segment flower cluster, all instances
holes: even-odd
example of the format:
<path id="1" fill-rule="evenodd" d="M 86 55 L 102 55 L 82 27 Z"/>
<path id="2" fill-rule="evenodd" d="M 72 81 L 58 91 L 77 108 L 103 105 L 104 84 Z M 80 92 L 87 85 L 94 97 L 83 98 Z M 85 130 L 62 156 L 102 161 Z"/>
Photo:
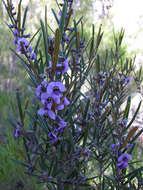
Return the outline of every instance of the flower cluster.
<path id="1" fill-rule="evenodd" d="M 26 39 L 31 37 L 31 35 L 29 34 L 25 34 L 25 30 L 27 30 L 23 27 L 20 27 L 20 24 L 16 14 L 14 11 L 15 8 L 12 3 L 9 2 L 8 5 L 7 9 L 9 9 L 10 14 L 12 18 L 13 23 L 8 25 L 12 32 L 14 37 L 14 40 L 13 41 L 16 46 L 17 44 L 17 51 L 21 53 L 22 54 L 26 54 L 29 59 L 34 60 L 36 59 L 36 53 L 35 53 L 30 45 L 29 41 Z"/>
<path id="2" fill-rule="evenodd" d="M 14 42 L 15 45 L 17 45 L 17 51 L 21 53 L 22 54 L 27 54 L 29 58 L 29 59 L 34 60 L 36 59 L 36 53 L 35 53 L 30 45 L 29 40 L 28 42 L 27 38 L 30 38 L 31 35 L 29 34 L 25 35 L 27 34 L 24 34 L 25 28 L 18 29 L 18 28 L 15 24 L 13 25 L 9 24 L 9 28 L 11 28 L 14 38 L 13 42 Z"/>
<path id="3" fill-rule="evenodd" d="M 66 106 L 69 105 L 69 102 L 67 98 L 63 96 L 63 94 L 66 90 L 66 89 L 63 83 L 61 82 L 60 81 L 47 83 L 48 82 L 44 81 L 37 87 L 36 92 L 37 96 L 40 98 L 41 102 L 44 106 L 44 107 L 38 110 L 38 114 L 42 116 L 46 116 L 47 115 L 51 118 L 49 119 L 55 120 L 56 118 L 56 112 L 59 110 L 63 110 L 65 105 Z"/>
<path id="4" fill-rule="evenodd" d="M 126 118 L 124 119 L 119 119 L 117 123 L 118 123 L 118 127 L 119 127 L 115 134 L 118 138 L 117 142 L 115 143 L 117 144 L 112 144 L 111 147 L 113 155 L 116 159 L 118 161 L 117 166 L 118 168 L 122 170 L 123 169 L 127 168 L 128 164 L 128 159 L 132 159 L 132 156 L 130 154 L 126 153 L 123 152 L 126 150 L 128 150 L 132 148 L 133 146 L 134 145 L 128 142 L 124 147 L 124 142 L 126 141 L 127 135 L 122 135 L 120 134 L 124 134 L 128 121 Z"/>
<path id="5" fill-rule="evenodd" d="M 123 154 L 118 158 L 118 162 L 117 167 L 121 168 L 119 169 L 123 169 L 127 168 L 128 164 L 128 160 L 133 158 L 132 157 L 130 154 L 125 153 Z"/>
<path id="6" fill-rule="evenodd" d="M 41 116 L 44 116 L 45 120 L 47 118 L 49 118 L 53 121 L 53 125 L 54 129 L 48 136 L 52 141 L 54 144 L 57 140 L 57 137 L 55 133 L 62 133 L 66 125 L 67 125 L 65 121 L 61 119 L 62 118 L 58 115 L 58 111 L 64 109 L 64 107 L 70 104 L 69 100 L 65 97 L 64 93 L 66 92 L 66 88 L 64 84 L 60 81 L 53 81 L 49 82 L 45 81 L 42 81 L 40 85 L 36 88 L 36 94 L 37 96 L 40 100 L 43 106 L 43 107 L 38 110 L 38 114 Z M 60 74 L 67 72 L 68 68 L 68 62 L 66 59 L 62 59 L 62 61 L 58 63 L 57 62 L 55 73 L 59 75 Z M 50 62 L 49 65 L 49 73 L 52 68 L 52 62 Z"/>
<path id="7" fill-rule="evenodd" d="M 55 72 L 57 72 L 55 73 L 59 75 L 67 72 L 68 70 L 68 60 L 61 56 L 59 58 L 59 62 L 60 63 L 56 64 Z M 52 68 L 52 63 L 50 60 L 49 65 L 49 67 L 47 71 L 50 72 L 51 72 Z"/>

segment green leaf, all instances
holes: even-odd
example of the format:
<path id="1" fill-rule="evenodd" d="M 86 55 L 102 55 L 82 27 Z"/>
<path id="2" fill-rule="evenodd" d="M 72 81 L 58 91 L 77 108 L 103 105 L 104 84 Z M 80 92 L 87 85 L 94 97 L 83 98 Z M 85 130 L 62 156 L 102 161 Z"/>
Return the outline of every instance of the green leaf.
<path id="1" fill-rule="evenodd" d="M 61 40 L 64 32 L 64 28 L 66 19 L 67 9 L 67 3 L 65 2 L 63 6 L 61 18 L 60 23 L 59 30 L 60 28 L 60 40 Z"/>
<path id="2" fill-rule="evenodd" d="M 127 102 L 126 107 L 124 112 L 123 119 L 127 118 L 128 119 L 130 109 L 131 103 L 131 96 L 129 96 Z"/>
<path id="3" fill-rule="evenodd" d="M 5 8 L 7 11 L 9 17 L 12 23 L 12 24 L 16 24 L 15 23 L 9 11 L 9 6 L 7 9 L 7 6 L 4 0 L 2 0 L 3 4 L 4 4 Z"/>
<path id="4" fill-rule="evenodd" d="M 75 20 L 73 20 L 74 24 L 75 33 L 76 39 L 76 48 L 78 51 L 78 45 L 79 47 L 78 42 L 79 44 L 78 39 L 78 35 L 77 28 L 77 24 Z"/>
<path id="5" fill-rule="evenodd" d="M 92 35 L 90 48 L 89 55 L 89 60 L 91 60 L 94 50 L 94 36 L 95 32 L 94 29 L 94 25 L 92 25 Z"/>
<path id="6" fill-rule="evenodd" d="M 48 165 L 44 162 L 46 161 L 41 154 L 41 159 L 39 161 L 39 165 L 41 169 L 45 171 L 46 170 L 48 169 Z"/>
<path id="7" fill-rule="evenodd" d="M 44 43 L 44 46 L 46 58 L 46 63 L 47 67 L 49 63 L 49 59 L 48 48 L 48 41 L 47 37 L 46 32 L 43 21 L 41 20 L 40 20 L 42 31 Z"/>
<path id="8" fill-rule="evenodd" d="M 26 18 L 27 18 L 28 6 L 27 6 L 24 12 L 24 15 L 22 24 L 22 28 L 26 27 L 25 26 Z"/>
<path id="9" fill-rule="evenodd" d="M 41 40 L 41 34 L 40 34 L 36 43 L 34 50 L 34 51 L 37 55 L 38 48 Z"/>
<path id="10" fill-rule="evenodd" d="M 26 71 L 28 73 L 31 80 L 35 87 L 37 87 L 38 84 L 35 78 L 35 77 L 29 69 L 28 65 L 24 59 L 19 55 L 18 55 L 16 51 L 11 48 L 10 48 L 12 52 L 14 52 L 15 55 L 20 59 L 22 64 Z"/>
<path id="11" fill-rule="evenodd" d="M 129 128 L 134 121 L 138 113 L 141 106 L 142 101 L 139 102 L 141 103 L 139 103 L 135 113 L 134 113 L 133 117 L 127 126 L 127 130 Z"/>
<path id="12" fill-rule="evenodd" d="M 21 165 L 25 167 L 29 167 L 29 165 L 22 162 L 14 159 L 12 158 L 9 159 L 13 161 L 16 163 Z"/>
<path id="13" fill-rule="evenodd" d="M 21 25 L 21 4 L 22 0 L 20 0 L 19 4 L 18 5 L 18 9 L 17 18 L 18 30 L 20 33 Z"/>
<path id="14" fill-rule="evenodd" d="M 40 73 L 44 73 L 44 66 L 42 54 L 42 51 L 40 49 L 39 53 L 40 51 Z"/>
<path id="15" fill-rule="evenodd" d="M 52 169 L 54 165 L 54 159 L 52 159 L 51 162 L 50 167 L 48 171 L 48 175 L 50 176 L 52 171 Z"/>
<path id="16" fill-rule="evenodd" d="M 90 99 L 88 98 L 84 112 L 83 119 L 86 120 L 87 114 L 89 109 L 90 103 Z"/>
<path id="17" fill-rule="evenodd" d="M 141 168 L 136 169 L 128 174 L 122 177 L 122 179 L 126 179 L 127 177 L 127 180 L 124 184 L 124 185 L 129 183 L 133 178 L 136 178 L 136 174 L 141 171 L 143 171 L 143 167 L 139 167 Z"/>
<path id="18" fill-rule="evenodd" d="M 55 11 L 53 10 L 55 9 L 51 9 L 54 16 L 56 20 L 57 24 L 59 24 L 59 20 Z"/>
<path id="19" fill-rule="evenodd" d="M 54 74 L 56 67 L 56 63 L 57 65 L 59 51 L 60 45 L 60 33 L 59 29 L 57 29 L 55 35 L 55 42 L 54 47 L 53 58 L 52 62 L 53 62 L 52 67 L 52 71 Z"/>

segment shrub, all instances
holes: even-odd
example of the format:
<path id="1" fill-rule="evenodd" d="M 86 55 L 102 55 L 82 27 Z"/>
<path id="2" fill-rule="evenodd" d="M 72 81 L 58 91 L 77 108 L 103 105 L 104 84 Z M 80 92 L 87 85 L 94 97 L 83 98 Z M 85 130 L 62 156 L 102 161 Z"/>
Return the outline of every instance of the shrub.
<path id="1" fill-rule="evenodd" d="M 71 21 L 73 12 L 72 7 L 72 0 L 66 0 L 62 3 L 57 3 L 59 10 L 58 14 L 53 10 L 54 15 L 57 23 L 57 28 L 54 32 L 47 23 L 46 8 L 45 9 L 45 21 L 40 20 L 41 27 L 33 37 L 26 33 L 25 25 L 27 12 L 27 8 L 22 19 L 21 12 L 21 0 L 18 6 L 18 13 L 16 13 L 11 1 L 7 0 L 7 4 L 3 1 L 9 16 L 11 22 L 8 26 L 13 34 L 16 51 L 12 50 L 19 58 L 29 76 L 35 97 L 30 97 L 22 109 L 19 91 L 17 89 L 17 100 L 19 113 L 19 117 L 18 121 L 10 121 L 15 130 L 14 136 L 23 142 L 23 150 L 20 151 L 24 162 L 12 159 L 25 167 L 25 171 L 28 175 L 37 179 L 37 183 L 43 183 L 50 189 L 68 190 L 73 189 L 118 189 L 140 189 L 142 185 L 142 167 L 135 168 L 134 164 L 140 160 L 134 160 L 133 152 L 135 148 L 135 141 L 142 132 L 142 130 L 136 133 L 138 127 L 131 127 L 140 107 L 141 101 L 131 121 L 128 121 L 128 116 L 130 111 L 131 97 L 127 97 L 125 110 L 121 110 L 121 106 L 127 95 L 127 87 L 130 82 L 132 73 L 134 69 L 133 61 L 127 58 L 125 63 L 122 62 L 120 49 L 124 33 L 122 29 L 119 36 L 115 41 L 115 49 L 107 50 L 105 56 L 101 57 L 98 51 L 103 34 L 101 26 L 96 36 L 93 25 L 91 38 L 88 43 L 84 36 L 82 19 Z M 82 91 L 82 86 L 88 83 L 89 97 Z M 43 52 L 39 45 L 42 40 L 45 48 Z M 36 39 L 35 48 L 30 44 Z M 80 34 L 78 27 L 82 28 Z M 51 29 L 52 35 L 47 31 Z M 91 72 L 94 67 L 96 72 Z M 111 63 L 109 63 L 109 55 Z"/>

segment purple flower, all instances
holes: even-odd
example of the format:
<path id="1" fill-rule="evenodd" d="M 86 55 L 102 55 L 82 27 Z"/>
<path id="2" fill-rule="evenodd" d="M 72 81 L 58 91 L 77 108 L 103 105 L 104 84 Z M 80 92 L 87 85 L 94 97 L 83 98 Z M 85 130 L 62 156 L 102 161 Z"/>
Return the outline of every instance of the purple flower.
<path id="1" fill-rule="evenodd" d="M 59 119 L 58 124 L 59 127 L 55 130 L 59 133 L 63 133 L 63 129 L 66 127 L 67 123 L 68 122 L 63 121 L 65 120 Z"/>
<path id="2" fill-rule="evenodd" d="M 128 159 L 132 159 L 132 156 L 126 153 L 122 154 L 118 159 L 118 163 L 117 166 L 121 169 L 125 169 L 128 165 Z"/>
<path id="3" fill-rule="evenodd" d="M 31 34 L 28 34 L 23 36 L 26 38 L 30 38 L 31 36 Z"/>
<path id="4" fill-rule="evenodd" d="M 70 103 L 66 97 L 65 97 L 62 103 L 62 104 L 59 105 L 55 108 L 58 110 L 63 110 L 64 108 L 64 106 L 66 106 L 70 104 Z"/>
<path id="5" fill-rule="evenodd" d="M 114 151 L 116 150 L 116 145 L 115 144 L 111 144 L 111 148 L 113 152 Z"/>
<path id="6" fill-rule="evenodd" d="M 65 60 L 61 63 L 58 63 L 56 66 L 56 73 L 59 74 L 64 73 L 68 71 L 68 66 L 69 68 L 68 64 L 68 60 L 63 58 Z M 52 63 L 50 60 L 49 65 L 50 70 L 52 67 Z"/>
<path id="7" fill-rule="evenodd" d="M 66 33 L 64 36 L 64 40 L 68 42 L 69 40 L 70 42 L 70 39 L 68 35 Z"/>
<path id="8" fill-rule="evenodd" d="M 19 131 L 17 127 L 14 133 L 14 136 L 17 137 L 19 136 Z"/>
<path id="9" fill-rule="evenodd" d="M 66 58 L 65 61 L 63 63 L 62 72 L 64 73 L 68 71 L 68 60 Z"/>
<path id="10" fill-rule="evenodd" d="M 46 89 L 48 85 L 48 82 L 46 81 L 42 81 L 41 83 L 42 87 L 43 85 Z"/>
<path id="11" fill-rule="evenodd" d="M 119 162 L 117 165 L 121 170 L 127 168 L 128 166 L 128 162 L 124 162 L 126 161 L 122 162 Z"/>
<path id="12" fill-rule="evenodd" d="M 61 119 L 58 123 L 59 126 L 61 127 L 65 127 L 67 125 L 67 121 L 66 123 L 65 121 Z"/>
<path id="13" fill-rule="evenodd" d="M 13 28 L 13 25 L 9 24 L 9 28 Z"/>
<path id="14" fill-rule="evenodd" d="M 61 97 L 62 95 L 59 93 L 67 91 L 66 90 L 66 89 L 62 82 L 51 82 L 48 84 L 47 91 L 48 93 L 57 95 Z"/>
<path id="15" fill-rule="evenodd" d="M 63 133 L 64 127 L 60 127 L 55 130 L 59 133 Z"/>
<path id="16" fill-rule="evenodd" d="M 67 106 L 70 104 L 69 100 L 65 97 L 63 101 L 63 103 L 66 107 Z"/>
<path id="17" fill-rule="evenodd" d="M 52 132 L 51 131 L 48 135 L 48 136 L 52 141 L 52 143 L 54 143 L 58 141 L 57 136 Z"/>
<path id="18" fill-rule="evenodd" d="M 58 14 L 60 16 L 62 16 L 62 11 L 59 11 Z"/>
<path id="19" fill-rule="evenodd" d="M 52 110 L 47 108 L 48 107 L 44 107 L 38 110 L 38 114 L 41 116 L 46 116 L 47 115 L 51 118 L 49 119 L 55 120 L 56 119 L 56 115 L 55 114 Z"/>
<path id="20" fill-rule="evenodd" d="M 41 93 L 46 92 L 46 87 L 48 86 L 48 82 L 44 81 L 42 81 L 42 82 L 36 89 L 36 96 L 39 98 L 41 98 Z"/>
<path id="21" fill-rule="evenodd" d="M 28 48 L 27 50 L 29 43 L 25 38 L 19 38 L 17 41 L 18 46 L 17 50 L 22 54 L 28 51 Z"/>
<path id="22" fill-rule="evenodd" d="M 35 60 L 36 58 L 36 53 L 32 53 L 29 57 L 31 60 Z"/>
<path id="23" fill-rule="evenodd" d="M 28 47 L 28 52 L 31 53 L 32 53 L 32 49 L 33 50 L 31 46 Z"/>
<path id="24" fill-rule="evenodd" d="M 19 34 L 18 30 L 16 28 L 13 32 L 13 35 L 17 37 Z"/>
<path id="25" fill-rule="evenodd" d="M 124 82 L 127 83 L 129 83 L 131 80 L 131 78 L 129 77 L 127 77 Z"/>
<path id="26" fill-rule="evenodd" d="M 50 94 L 46 92 L 47 93 L 42 93 L 41 97 L 41 101 L 43 105 L 44 105 L 49 109 L 51 109 L 54 102 L 57 104 L 60 104 L 60 100 L 59 96 L 53 95 L 55 94 Z"/>
<path id="27" fill-rule="evenodd" d="M 67 28 L 67 30 L 72 31 L 76 30 L 72 27 L 69 28 Z"/>
<path id="28" fill-rule="evenodd" d="M 59 105 L 55 108 L 58 110 L 63 110 L 64 109 L 64 105 L 62 104 Z"/>
<path id="29" fill-rule="evenodd" d="M 19 37 L 15 37 L 13 41 L 14 44 L 17 45 L 20 38 Z"/>
<path id="30" fill-rule="evenodd" d="M 18 45 L 22 45 L 26 47 L 28 47 L 29 43 L 25 38 L 20 38 L 18 41 Z"/>
<path id="31" fill-rule="evenodd" d="M 99 89 L 97 92 L 97 99 L 100 100 L 100 93 L 101 93 Z"/>

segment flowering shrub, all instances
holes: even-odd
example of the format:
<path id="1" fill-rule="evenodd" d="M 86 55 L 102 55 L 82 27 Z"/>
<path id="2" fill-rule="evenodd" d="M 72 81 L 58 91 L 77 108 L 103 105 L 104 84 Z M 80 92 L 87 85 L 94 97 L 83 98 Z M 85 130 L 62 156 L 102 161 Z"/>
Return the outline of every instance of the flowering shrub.
<path id="1" fill-rule="evenodd" d="M 50 27 L 47 22 L 46 9 L 45 10 L 45 23 L 40 19 L 41 27 L 33 37 L 26 33 L 25 25 L 27 12 L 26 8 L 22 21 L 21 10 L 21 0 L 18 6 L 18 13 L 16 13 L 11 1 L 7 0 L 7 4 L 3 1 L 11 22 L 8 26 L 13 34 L 13 42 L 16 46 L 16 50 L 12 50 L 19 58 L 26 71 L 29 75 L 35 96 L 34 101 L 29 98 L 23 111 L 20 99 L 19 90 L 17 90 L 17 99 L 20 119 L 16 121 L 9 120 L 15 129 L 15 138 L 23 140 L 23 150 L 19 151 L 23 158 L 23 162 L 15 161 L 24 166 L 26 170 L 26 174 L 37 178 L 37 183 L 42 183 L 47 185 L 48 189 L 57 189 L 62 190 L 79 189 L 140 189 L 143 183 L 142 178 L 142 167 L 136 169 L 134 166 L 134 157 L 133 153 L 135 146 L 135 141 L 142 132 L 142 130 L 137 132 L 138 127 L 131 127 L 140 107 L 140 103 L 131 121 L 127 121 L 130 110 L 131 98 L 129 95 L 124 111 L 121 106 L 127 95 L 127 87 L 130 82 L 132 73 L 134 69 L 133 61 L 127 58 L 125 63 L 122 63 L 122 55 L 119 53 L 124 33 L 123 29 L 120 33 L 119 37 L 115 39 L 115 50 L 112 49 L 107 51 L 105 57 L 98 54 L 98 50 L 103 34 L 100 27 L 96 36 L 93 25 L 91 40 L 87 43 L 84 34 L 82 19 L 71 21 L 73 12 L 72 7 L 73 0 L 66 0 L 62 3 L 58 4 L 59 10 L 59 14 L 52 10 L 57 23 L 57 27 L 56 31 L 52 31 L 52 36 L 50 36 L 48 31 Z M 88 84 L 89 90 L 87 94 L 82 91 L 82 86 Z M 40 49 L 39 42 L 44 43 L 44 52 Z M 30 122 L 27 127 L 26 117 L 29 117 Z M 30 44 L 36 39 L 35 48 Z M 136 179 L 136 181 L 131 181 L 131 179 Z M 81 32 L 78 31 L 81 26 Z M 36 40 L 37 35 L 39 35 L 38 39 Z"/>

